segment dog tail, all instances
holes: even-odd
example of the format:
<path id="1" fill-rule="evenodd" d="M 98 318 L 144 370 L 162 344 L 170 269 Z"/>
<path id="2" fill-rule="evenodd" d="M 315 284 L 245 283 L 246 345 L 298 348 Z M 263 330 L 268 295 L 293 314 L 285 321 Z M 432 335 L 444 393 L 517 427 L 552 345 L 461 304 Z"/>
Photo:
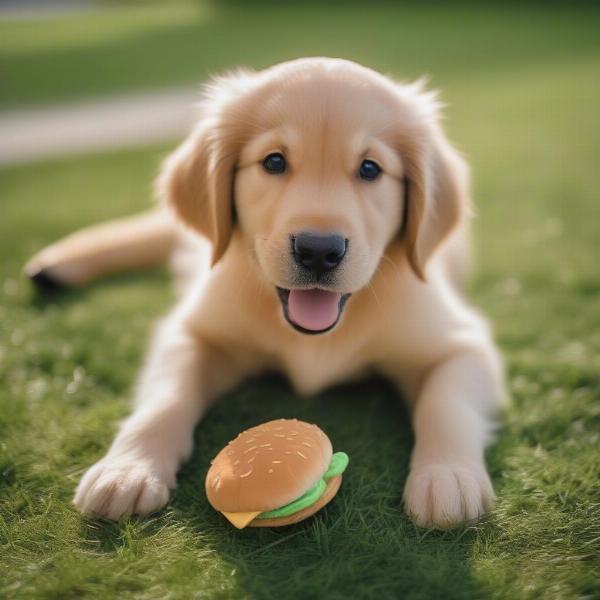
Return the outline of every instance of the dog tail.
<path id="1" fill-rule="evenodd" d="M 25 274 L 39 287 L 43 289 L 83 286 L 106 275 L 129 270 L 140 269 L 167 264 L 177 236 L 177 228 L 174 217 L 165 209 L 157 209 L 152 211 L 86 228 L 72 234 L 47 247 L 30 259 L 24 267 Z"/>

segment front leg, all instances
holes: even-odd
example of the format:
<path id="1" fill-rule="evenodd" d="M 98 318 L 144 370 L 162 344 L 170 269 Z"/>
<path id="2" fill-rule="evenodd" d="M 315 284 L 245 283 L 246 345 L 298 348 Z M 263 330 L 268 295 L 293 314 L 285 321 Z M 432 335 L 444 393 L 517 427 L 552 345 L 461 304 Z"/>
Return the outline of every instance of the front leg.
<path id="1" fill-rule="evenodd" d="M 413 409 L 413 424 L 416 441 L 404 494 L 405 510 L 419 526 L 447 529 L 466 521 L 475 520 L 491 507 L 494 500 L 493 488 L 484 463 L 484 450 L 493 430 L 493 416 L 504 399 L 501 364 L 495 350 L 490 346 L 484 346 L 479 349 L 463 350 L 444 360 L 428 372 L 421 385 Z"/>
<path id="2" fill-rule="evenodd" d="M 177 467 L 191 454 L 194 427 L 214 398 L 236 384 L 241 375 L 220 352 L 200 340 L 179 323 L 168 323 L 159 329 L 137 389 L 134 413 L 124 422 L 106 456 L 88 470 L 79 483 L 73 502 L 81 512 L 116 520 L 123 514 L 147 514 L 162 508 L 169 499 L 169 490 L 175 487 Z"/>

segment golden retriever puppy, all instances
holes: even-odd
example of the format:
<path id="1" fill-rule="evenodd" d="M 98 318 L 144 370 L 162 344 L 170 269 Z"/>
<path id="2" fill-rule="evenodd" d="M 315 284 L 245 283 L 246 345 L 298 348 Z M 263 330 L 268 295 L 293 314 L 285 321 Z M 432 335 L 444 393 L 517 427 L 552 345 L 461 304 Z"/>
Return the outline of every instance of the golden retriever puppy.
<path id="1" fill-rule="evenodd" d="M 74 503 L 82 512 L 117 519 L 124 514 L 148 514 L 166 505 L 179 466 L 191 453 L 193 428 L 213 401 L 246 377 L 273 368 L 285 373 L 299 394 L 313 394 L 329 386 L 377 372 L 390 379 L 410 405 L 416 441 L 404 494 L 405 511 L 421 526 L 446 528 L 480 517 L 495 498 L 484 462 L 484 448 L 492 430 L 493 416 L 504 400 L 502 365 L 485 321 L 467 302 L 460 291 L 466 268 L 466 231 L 469 208 L 467 167 L 441 131 L 436 98 L 419 84 L 402 85 L 358 64 L 338 59 L 309 58 L 281 64 L 260 72 L 240 71 L 215 80 L 206 88 L 196 128 L 165 162 L 157 184 L 164 206 L 154 213 L 80 232 L 40 253 L 25 268 L 41 284 L 79 285 L 110 271 L 158 263 L 184 246 L 188 282 L 181 300 L 159 328 L 138 385 L 134 414 L 124 422 L 106 456 L 88 470 L 77 487 Z M 180 243 L 187 237 L 178 223 L 197 233 L 197 242 Z"/>

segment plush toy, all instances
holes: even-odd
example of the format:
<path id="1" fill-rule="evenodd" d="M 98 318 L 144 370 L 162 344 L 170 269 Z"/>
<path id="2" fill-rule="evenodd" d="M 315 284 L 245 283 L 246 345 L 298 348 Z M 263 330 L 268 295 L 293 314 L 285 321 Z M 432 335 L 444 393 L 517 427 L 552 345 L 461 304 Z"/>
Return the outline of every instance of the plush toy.
<path id="1" fill-rule="evenodd" d="M 333 453 L 330 440 L 320 428 L 315 425 L 292 419 L 279 419 L 248 429 L 237 436 L 215 457 L 207 474 L 205 485 L 207 497 L 211 505 L 220 512 L 237 528 L 254 527 L 279 527 L 299 522 L 311 516 L 327 504 L 337 493 L 349 460 L 344 452 Z"/>

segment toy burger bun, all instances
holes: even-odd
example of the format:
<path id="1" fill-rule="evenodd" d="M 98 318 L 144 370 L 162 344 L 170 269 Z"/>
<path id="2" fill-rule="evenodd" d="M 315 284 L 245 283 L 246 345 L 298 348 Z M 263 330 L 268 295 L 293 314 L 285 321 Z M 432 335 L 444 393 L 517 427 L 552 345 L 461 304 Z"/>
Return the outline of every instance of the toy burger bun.
<path id="1" fill-rule="evenodd" d="M 343 473 L 348 463 L 348 456 L 342 452 L 333 453 L 330 440 L 320 428 L 315 425 L 292 419 L 279 419 L 248 429 L 237 436 L 215 457 L 207 474 L 205 485 L 208 499 L 213 508 L 221 512 L 236 528 L 253 527 L 276 527 L 296 523 L 309 517 L 326 505 L 336 494 L 341 483 Z"/>

